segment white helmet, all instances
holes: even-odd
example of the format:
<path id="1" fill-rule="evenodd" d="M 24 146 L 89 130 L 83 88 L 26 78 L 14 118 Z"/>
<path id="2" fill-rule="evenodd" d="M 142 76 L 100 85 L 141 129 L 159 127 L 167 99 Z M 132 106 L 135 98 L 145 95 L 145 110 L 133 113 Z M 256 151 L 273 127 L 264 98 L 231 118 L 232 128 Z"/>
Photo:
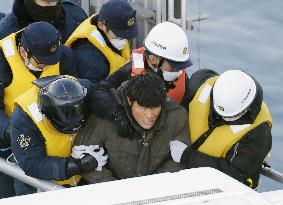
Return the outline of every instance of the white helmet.
<path id="1" fill-rule="evenodd" d="M 254 100 L 256 95 L 256 86 L 255 82 L 252 77 L 245 73 L 241 71 L 237 70 L 229 70 L 220 75 L 216 81 L 213 88 L 213 102 L 215 111 L 221 116 L 225 118 L 226 117 L 233 117 L 238 115 L 244 112 L 251 104 Z"/>
<path id="2" fill-rule="evenodd" d="M 164 22 L 156 25 L 152 29 L 147 36 L 144 42 L 145 49 L 153 54 L 170 61 L 173 63 L 172 67 L 180 69 L 186 68 L 192 65 L 191 61 L 189 59 L 188 44 L 188 40 L 186 34 L 180 27 L 173 23 L 168 22 Z"/>

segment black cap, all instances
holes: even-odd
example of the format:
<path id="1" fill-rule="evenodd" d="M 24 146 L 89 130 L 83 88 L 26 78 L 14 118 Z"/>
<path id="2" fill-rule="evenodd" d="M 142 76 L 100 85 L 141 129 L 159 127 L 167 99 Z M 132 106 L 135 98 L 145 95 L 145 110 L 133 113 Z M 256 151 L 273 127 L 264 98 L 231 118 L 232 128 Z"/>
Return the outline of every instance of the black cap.
<path id="1" fill-rule="evenodd" d="M 46 22 L 42 21 L 40 22 L 36 22 L 29 25 L 24 29 L 20 42 L 23 47 L 29 52 L 42 64 L 49 65 L 53 65 L 59 62 L 63 54 L 68 51 L 66 46 L 60 44 L 60 34 L 58 30 L 52 25 Z"/>
<path id="2" fill-rule="evenodd" d="M 106 25 L 117 37 L 125 39 L 131 39 L 137 36 L 138 32 L 138 30 L 136 18 L 136 12 L 130 5 L 126 0 L 111 0 L 101 6 L 102 7 L 99 14 L 99 21 L 104 21 Z"/>

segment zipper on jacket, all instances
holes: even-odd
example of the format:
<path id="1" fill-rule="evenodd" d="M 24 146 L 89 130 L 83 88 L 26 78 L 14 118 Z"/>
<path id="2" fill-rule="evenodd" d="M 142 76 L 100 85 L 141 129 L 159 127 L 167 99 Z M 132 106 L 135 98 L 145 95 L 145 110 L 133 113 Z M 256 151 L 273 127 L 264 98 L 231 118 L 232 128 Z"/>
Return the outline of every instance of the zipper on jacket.
<path id="1" fill-rule="evenodd" d="M 144 132 L 142 136 L 143 142 L 142 141 L 143 146 L 147 147 L 148 145 L 148 143 L 144 141 L 146 141 L 146 132 Z"/>

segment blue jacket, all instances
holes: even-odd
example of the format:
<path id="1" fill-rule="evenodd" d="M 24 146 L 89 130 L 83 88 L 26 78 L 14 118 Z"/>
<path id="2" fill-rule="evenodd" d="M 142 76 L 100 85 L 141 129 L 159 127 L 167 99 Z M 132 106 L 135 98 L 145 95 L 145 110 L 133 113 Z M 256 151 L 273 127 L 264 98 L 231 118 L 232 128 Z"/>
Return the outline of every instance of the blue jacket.
<path id="1" fill-rule="evenodd" d="M 25 113 L 21 107 L 16 107 L 11 117 L 11 143 L 12 151 L 14 154 L 19 165 L 24 171 L 28 175 L 37 178 L 41 179 L 50 180 L 63 180 L 67 178 L 65 170 L 67 159 L 66 157 L 47 156 L 45 145 L 45 141 L 40 131 L 29 116 Z M 80 80 L 81 84 L 84 85 L 87 89 L 91 89 L 92 85 L 90 81 L 86 80 Z M 21 140 L 23 138 L 28 140 L 28 145 L 29 146 L 24 147 L 22 143 L 27 142 L 27 141 Z"/>
<path id="2" fill-rule="evenodd" d="M 14 0 L 13 8 L 11 13 L 7 14 L 0 22 L 0 40 L 12 33 L 24 28 L 29 24 L 34 22 L 29 16 L 24 4 L 24 0 Z M 61 35 L 61 42 L 64 43 L 69 37 L 79 24 L 87 18 L 86 14 L 82 8 L 72 3 L 67 1 L 68 2 L 63 2 L 63 10 L 58 21 L 55 26 L 59 31 Z"/>

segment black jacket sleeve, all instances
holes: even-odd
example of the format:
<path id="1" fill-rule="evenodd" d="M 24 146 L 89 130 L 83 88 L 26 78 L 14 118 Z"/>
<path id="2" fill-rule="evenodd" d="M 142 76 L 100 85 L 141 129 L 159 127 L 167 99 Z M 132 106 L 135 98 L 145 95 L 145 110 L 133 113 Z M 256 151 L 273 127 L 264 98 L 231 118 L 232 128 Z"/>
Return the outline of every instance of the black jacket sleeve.
<path id="1" fill-rule="evenodd" d="M 108 61 L 104 55 L 94 46 L 86 39 L 82 39 L 75 42 L 72 46 L 76 60 L 76 68 L 78 73 L 78 77 L 87 79 L 93 82 L 94 83 L 96 83 L 106 78 L 109 72 L 110 66 Z"/>
<path id="2" fill-rule="evenodd" d="M 114 99 L 110 89 L 115 88 L 115 89 L 119 87 L 122 83 L 123 82 L 127 80 L 131 77 L 131 62 L 130 62 L 112 74 L 106 79 L 94 85 L 90 95 L 91 97 L 91 106 L 92 112 L 93 112 L 104 118 L 109 118 L 113 112 L 117 110 L 119 106 L 115 99 Z"/>
<path id="3" fill-rule="evenodd" d="M 271 148 L 272 142 L 271 129 L 267 122 L 261 124 L 247 134 L 227 152 L 226 157 L 224 158 L 213 157 L 195 150 L 191 148 L 187 148 L 181 158 L 181 163 L 188 168 L 207 167 L 211 167 L 219 170 L 244 183 L 249 177 L 254 176 L 258 174 L 263 161 L 266 156 Z"/>
<path id="4" fill-rule="evenodd" d="M 60 60 L 60 74 L 63 75 L 68 75 L 76 77 L 78 77 L 78 74 L 75 66 L 76 62 L 75 56 L 73 50 L 67 47 L 66 46 L 65 51 L 61 59 Z"/>
<path id="5" fill-rule="evenodd" d="M 6 144 L 6 140 L 4 136 L 6 128 L 9 126 L 10 122 L 10 118 L 6 115 L 5 111 L 4 98 L 4 89 L 11 83 L 12 77 L 12 73 L 6 60 L 4 57 L 2 50 L 0 50 L 0 148 L 4 148 L 9 145 Z"/>
<path id="6" fill-rule="evenodd" d="M 27 175 L 37 178 L 41 179 L 50 180 L 61 180 L 66 179 L 65 172 L 65 167 L 67 158 L 61 157 L 47 156 L 45 145 L 45 141 L 40 131 L 33 122 L 31 118 L 19 107 L 16 107 L 11 118 L 11 142 L 12 150 L 20 167 L 22 168 Z"/>

